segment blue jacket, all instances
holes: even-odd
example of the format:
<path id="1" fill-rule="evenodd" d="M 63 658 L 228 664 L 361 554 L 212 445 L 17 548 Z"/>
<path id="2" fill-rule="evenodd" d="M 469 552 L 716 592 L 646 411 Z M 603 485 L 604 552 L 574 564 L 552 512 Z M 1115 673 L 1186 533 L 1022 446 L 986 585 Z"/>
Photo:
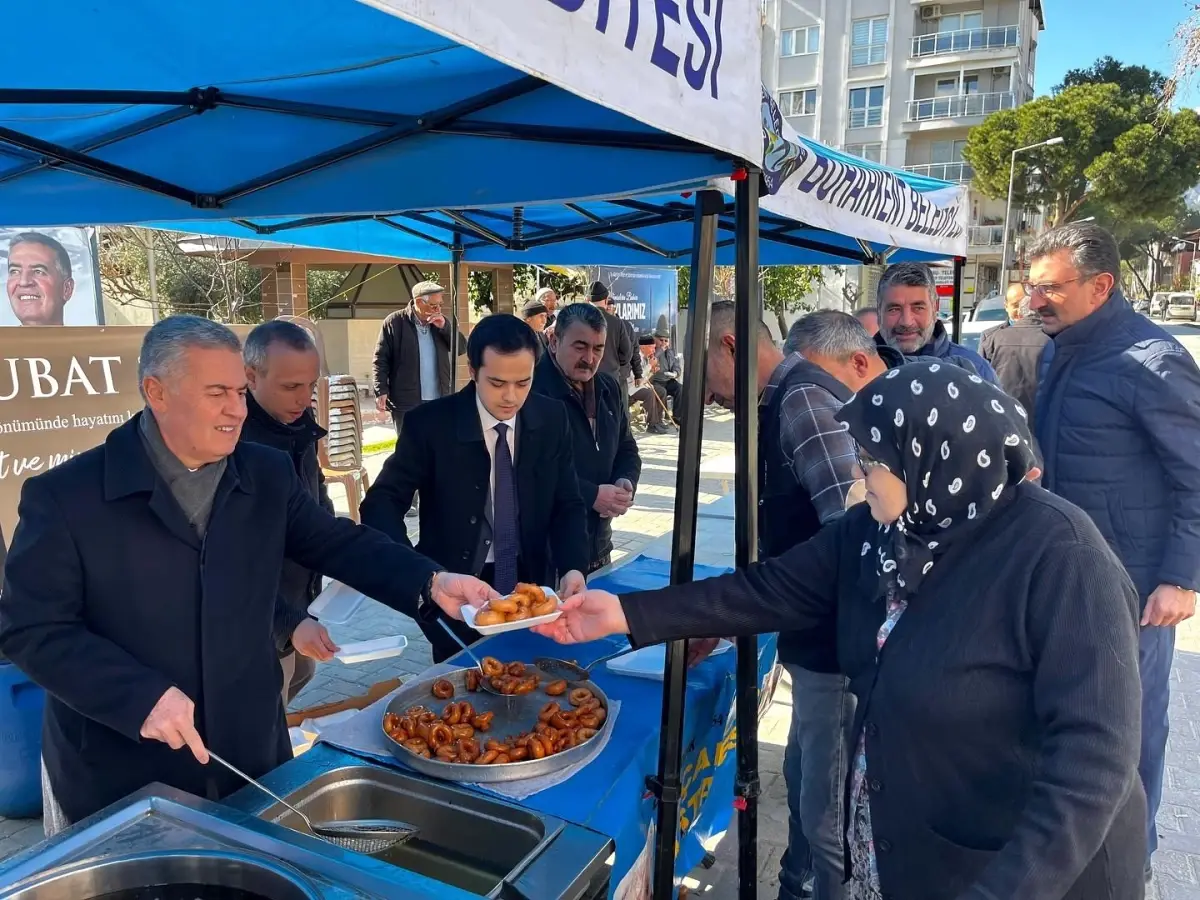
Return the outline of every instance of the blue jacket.
<path id="1" fill-rule="evenodd" d="M 1039 445 L 1045 460 L 1043 486 L 1086 510 L 1126 568 L 1144 601 L 1160 583 L 1200 590 L 1200 371 L 1189 352 L 1162 328 L 1134 311 L 1119 291 L 1088 317 L 1055 336 L 1043 355 L 1035 416 Z"/>
<path id="2" fill-rule="evenodd" d="M 950 338 L 942 321 L 935 321 L 933 338 L 913 356 L 932 357 L 950 360 L 966 360 L 970 362 L 981 377 L 999 387 L 999 379 L 993 367 L 977 352 L 954 342 Z"/>

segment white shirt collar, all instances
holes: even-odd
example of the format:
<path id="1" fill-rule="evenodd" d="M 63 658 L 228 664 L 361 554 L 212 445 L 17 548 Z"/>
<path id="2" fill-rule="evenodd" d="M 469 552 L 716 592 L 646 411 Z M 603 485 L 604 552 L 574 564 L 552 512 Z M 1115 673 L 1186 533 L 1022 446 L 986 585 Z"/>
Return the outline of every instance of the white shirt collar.
<path id="1" fill-rule="evenodd" d="M 481 423 L 482 430 L 485 434 L 493 430 L 497 424 L 505 424 L 512 428 L 515 421 L 515 416 L 506 420 L 501 420 L 496 418 L 487 410 L 477 392 L 476 394 L 476 404 Z"/>

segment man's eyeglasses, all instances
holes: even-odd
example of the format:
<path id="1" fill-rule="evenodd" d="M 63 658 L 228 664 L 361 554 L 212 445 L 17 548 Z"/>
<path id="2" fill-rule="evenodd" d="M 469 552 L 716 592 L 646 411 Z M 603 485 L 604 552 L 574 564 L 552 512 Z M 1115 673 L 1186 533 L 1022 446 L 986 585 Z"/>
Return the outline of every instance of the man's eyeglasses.
<path id="1" fill-rule="evenodd" d="M 1063 287 L 1069 284 L 1088 280 L 1091 276 L 1079 276 L 1060 282 L 1049 282 L 1039 283 L 1023 282 L 1022 287 L 1026 297 L 1032 298 L 1036 296 L 1059 295 Z"/>

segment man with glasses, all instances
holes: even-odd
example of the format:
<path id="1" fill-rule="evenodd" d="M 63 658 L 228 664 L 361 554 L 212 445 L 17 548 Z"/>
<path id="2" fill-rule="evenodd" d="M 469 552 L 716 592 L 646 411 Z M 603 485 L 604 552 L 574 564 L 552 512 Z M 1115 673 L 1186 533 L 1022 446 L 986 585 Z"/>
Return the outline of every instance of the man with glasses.
<path id="1" fill-rule="evenodd" d="M 1025 289 L 1051 340 L 1043 356 L 1036 402 L 1036 433 L 1044 459 L 1043 485 L 1087 511 L 1123 563 L 1142 599 L 1140 662 L 1143 695 L 1140 775 L 1149 802 L 1147 880 L 1157 840 L 1155 818 L 1161 798 L 1168 727 L 1169 682 L 1175 639 L 1174 627 L 1194 614 L 1200 578 L 1200 371 L 1191 355 L 1168 332 L 1133 310 L 1119 287 L 1120 258 L 1116 242 L 1108 232 L 1092 223 L 1073 223 L 1045 233 L 1030 247 L 1031 270 Z"/>

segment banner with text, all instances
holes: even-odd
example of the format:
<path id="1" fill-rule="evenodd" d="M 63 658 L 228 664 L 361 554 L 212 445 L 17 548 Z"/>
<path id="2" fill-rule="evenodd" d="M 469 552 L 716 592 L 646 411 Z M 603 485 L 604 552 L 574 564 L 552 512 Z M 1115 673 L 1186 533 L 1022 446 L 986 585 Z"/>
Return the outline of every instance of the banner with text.
<path id="1" fill-rule="evenodd" d="M 763 88 L 761 92 L 763 178 L 769 194 L 760 200 L 764 210 L 829 231 L 878 244 L 937 254 L 946 257 L 965 256 L 967 249 L 967 187 L 902 173 L 841 152 L 800 136 L 786 123 L 773 97 Z M 722 179 L 721 189 L 732 196 L 733 183 Z"/>
<path id="2" fill-rule="evenodd" d="M 109 432 L 143 407 L 137 384 L 137 359 L 146 328 L 133 326 L 100 328 L 69 327 L 26 329 L 6 340 L 4 354 L 0 361 L 0 530 L 10 543 L 16 521 L 20 489 L 23 481 L 101 443 Z"/>
<path id="3" fill-rule="evenodd" d="M 79 227 L 27 228 L 0 227 L 0 265 L 5 273 L 6 303 L 0 303 L 0 326 L 93 326 L 101 324 L 101 291 L 96 275 L 95 248 L 93 230 Z"/>
<path id="4" fill-rule="evenodd" d="M 761 84 L 761 12 L 758 4 L 731 0 L 505 0 L 501 2 L 431 2 L 427 0 L 361 0 L 366 3 L 449 38 L 497 60 L 656 128 L 754 162 L 760 156 L 761 132 L 757 110 Z"/>
<path id="5" fill-rule="evenodd" d="M 608 285 L 614 315 L 632 324 L 637 335 L 649 334 L 662 331 L 673 339 L 677 318 L 677 269 L 667 267 L 661 268 L 655 267 L 637 268 L 615 267 L 597 267 L 594 278 Z"/>

